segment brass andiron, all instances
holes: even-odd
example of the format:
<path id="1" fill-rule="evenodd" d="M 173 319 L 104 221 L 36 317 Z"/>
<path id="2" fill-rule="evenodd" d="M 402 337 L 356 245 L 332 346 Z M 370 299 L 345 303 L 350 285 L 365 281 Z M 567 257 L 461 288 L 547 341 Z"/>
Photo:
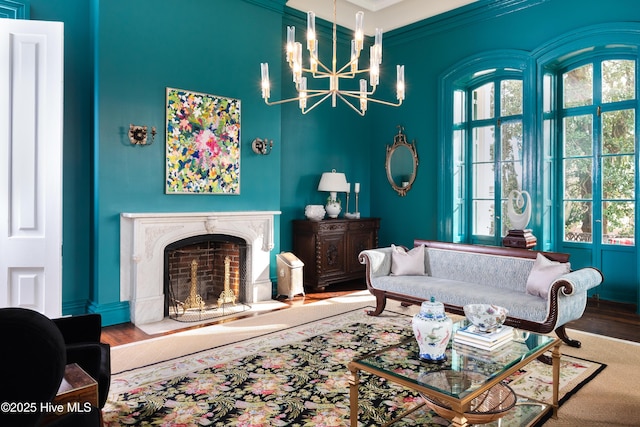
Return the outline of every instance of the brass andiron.
<path id="1" fill-rule="evenodd" d="M 191 262 L 191 280 L 190 295 L 186 298 L 183 306 L 185 310 L 194 308 L 198 309 L 203 310 L 205 306 L 204 302 L 200 295 L 197 294 L 197 275 L 198 265 L 195 259 Z"/>
<path id="2" fill-rule="evenodd" d="M 230 263 L 231 261 L 229 256 L 226 256 L 224 262 L 225 267 L 224 280 L 224 289 L 220 296 L 218 300 L 218 308 L 220 308 L 223 304 L 227 303 L 231 303 L 235 306 L 236 297 L 234 293 L 230 288 Z"/>

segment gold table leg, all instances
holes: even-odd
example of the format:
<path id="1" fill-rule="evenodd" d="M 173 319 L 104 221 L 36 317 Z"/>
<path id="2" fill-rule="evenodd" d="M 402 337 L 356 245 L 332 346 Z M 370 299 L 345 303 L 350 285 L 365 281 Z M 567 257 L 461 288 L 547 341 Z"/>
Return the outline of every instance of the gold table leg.
<path id="1" fill-rule="evenodd" d="M 358 427 L 358 408 L 359 380 L 358 369 L 351 366 L 348 367 L 351 372 L 351 378 L 349 382 L 350 390 L 350 427 Z"/>
<path id="2" fill-rule="evenodd" d="M 467 420 L 464 416 L 456 415 L 451 421 L 451 426 L 460 427 L 465 427 L 469 425 L 467 422 Z"/>
<path id="3" fill-rule="evenodd" d="M 552 354 L 553 385 L 553 400 L 552 404 L 553 408 L 553 419 L 557 418 L 557 415 L 559 406 L 558 402 L 559 390 L 560 364 L 560 360 L 561 356 L 560 347 L 561 343 L 560 341 L 553 347 Z"/>

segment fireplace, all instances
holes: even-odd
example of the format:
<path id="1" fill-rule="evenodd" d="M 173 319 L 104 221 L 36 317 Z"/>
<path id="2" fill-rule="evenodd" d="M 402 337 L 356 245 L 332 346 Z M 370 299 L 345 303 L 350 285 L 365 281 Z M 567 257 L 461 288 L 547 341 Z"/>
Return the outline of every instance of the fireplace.
<path id="1" fill-rule="evenodd" d="M 120 301 L 129 301 L 131 322 L 138 325 L 160 321 L 165 318 L 165 306 L 166 300 L 164 283 L 165 267 L 164 269 L 165 248 L 173 243 L 196 236 L 221 235 L 238 238 L 246 243 L 245 266 L 245 303 L 250 304 L 254 302 L 267 301 L 272 298 L 272 283 L 270 279 L 270 252 L 274 246 L 273 238 L 275 216 L 281 213 L 277 211 L 243 211 L 238 212 L 168 213 L 122 213 L 120 219 Z"/>
<path id="2" fill-rule="evenodd" d="M 246 302 L 246 242 L 242 239 L 226 235 L 213 234 L 192 237 L 172 243 L 165 248 L 165 270 L 164 281 L 165 303 L 165 315 L 180 322 L 193 322 L 205 320 L 245 311 L 251 308 Z"/>

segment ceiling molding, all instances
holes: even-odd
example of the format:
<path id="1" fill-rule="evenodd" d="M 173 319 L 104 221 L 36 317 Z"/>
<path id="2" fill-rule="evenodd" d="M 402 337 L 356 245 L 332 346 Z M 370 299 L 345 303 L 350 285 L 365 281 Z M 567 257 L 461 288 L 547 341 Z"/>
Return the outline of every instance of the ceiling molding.
<path id="1" fill-rule="evenodd" d="M 244 0 L 245 2 L 257 5 L 265 8 L 270 10 L 282 13 L 284 9 L 287 0 Z"/>
<path id="2" fill-rule="evenodd" d="M 28 0 L 15 1 L 11 0 L 0 0 L 0 18 L 19 19 L 30 19 L 30 1 Z"/>
<path id="3" fill-rule="evenodd" d="M 356 5 L 364 8 L 370 11 L 376 12 L 383 9 L 395 4 L 404 0 L 346 0 Z"/>
<path id="4" fill-rule="evenodd" d="M 479 0 L 460 8 L 402 27 L 386 35 L 385 40 L 389 46 L 398 43 L 404 43 L 410 40 L 421 38 L 433 34 L 445 31 L 449 31 L 458 27 L 485 21 L 516 12 L 545 3 L 552 0 Z"/>
<path id="5" fill-rule="evenodd" d="M 366 9 L 364 19 L 364 30 L 366 35 L 371 36 L 375 34 L 376 28 L 380 28 L 387 32 L 448 11 L 463 6 L 477 2 L 479 0 L 458 0 L 436 1 L 414 0 L 337 0 L 336 11 L 336 20 L 338 25 L 353 30 L 355 26 L 355 14 L 362 9 Z M 317 17 L 333 22 L 333 0 L 287 0 L 287 6 L 305 12 L 314 11 Z"/>

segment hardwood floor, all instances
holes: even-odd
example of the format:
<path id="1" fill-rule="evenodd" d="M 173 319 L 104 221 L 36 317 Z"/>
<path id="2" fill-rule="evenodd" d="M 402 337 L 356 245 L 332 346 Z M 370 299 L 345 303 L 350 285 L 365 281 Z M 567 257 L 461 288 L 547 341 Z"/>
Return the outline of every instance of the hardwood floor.
<path id="1" fill-rule="evenodd" d="M 589 298 L 586 310 L 582 318 L 567 325 L 568 328 L 612 337 L 640 343 L 640 316 L 635 313 L 635 308 L 631 305 L 620 304 Z M 165 334 L 149 335 L 130 323 L 104 327 L 101 340 L 114 346 L 148 339 Z M 281 300 L 291 307 L 307 304 L 353 292 L 357 290 L 365 289 L 364 285 L 351 284 L 343 286 L 336 286 L 329 288 L 326 292 L 316 293 L 307 293 L 306 297 L 298 296 L 291 300 Z M 237 317 L 233 319 L 214 321 L 206 325 L 187 327 L 182 330 L 199 328 L 213 324 L 227 322 L 237 319 Z M 250 314 L 241 317 L 255 316 L 260 314 Z M 178 332 L 174 331 L 166 334 Z"/>
<path id="2" fill-rule="evenodd" d="M 589 298 L 585 312 L 581 318 L 567 324 L 568 328 L 640 343 L 640 315 L 636 314 L 634 305 L 628 304 L 624 304 Z"/>
<path id="3" fill-rule="evenodd" d="M 215 324 L 228 322 L 242 318 L 261 315 L 256 313 L 237 316 L 230 319 L 217 320 L 213 320 L 209 323 L 195 326 L 185 326 L 185 328 L 169 332 L 164 334 L 150 335 L 141 330 L 131 323 L 127 323 L 104 327 L 102 331 L 101 341 L 114 346 L 130 343 L 191 329 L 195 329 Z M 295 297 L 291 300 L 279 300 L 290 307 L 313 303 L 326 299 L 348 294 L 360 290 L 366 289 L 366 285 L 354 284 L 342 285 L 333 286 L 325 292 L 317 293 L 307 293 L 304 298 L 300 295 Z"/>

